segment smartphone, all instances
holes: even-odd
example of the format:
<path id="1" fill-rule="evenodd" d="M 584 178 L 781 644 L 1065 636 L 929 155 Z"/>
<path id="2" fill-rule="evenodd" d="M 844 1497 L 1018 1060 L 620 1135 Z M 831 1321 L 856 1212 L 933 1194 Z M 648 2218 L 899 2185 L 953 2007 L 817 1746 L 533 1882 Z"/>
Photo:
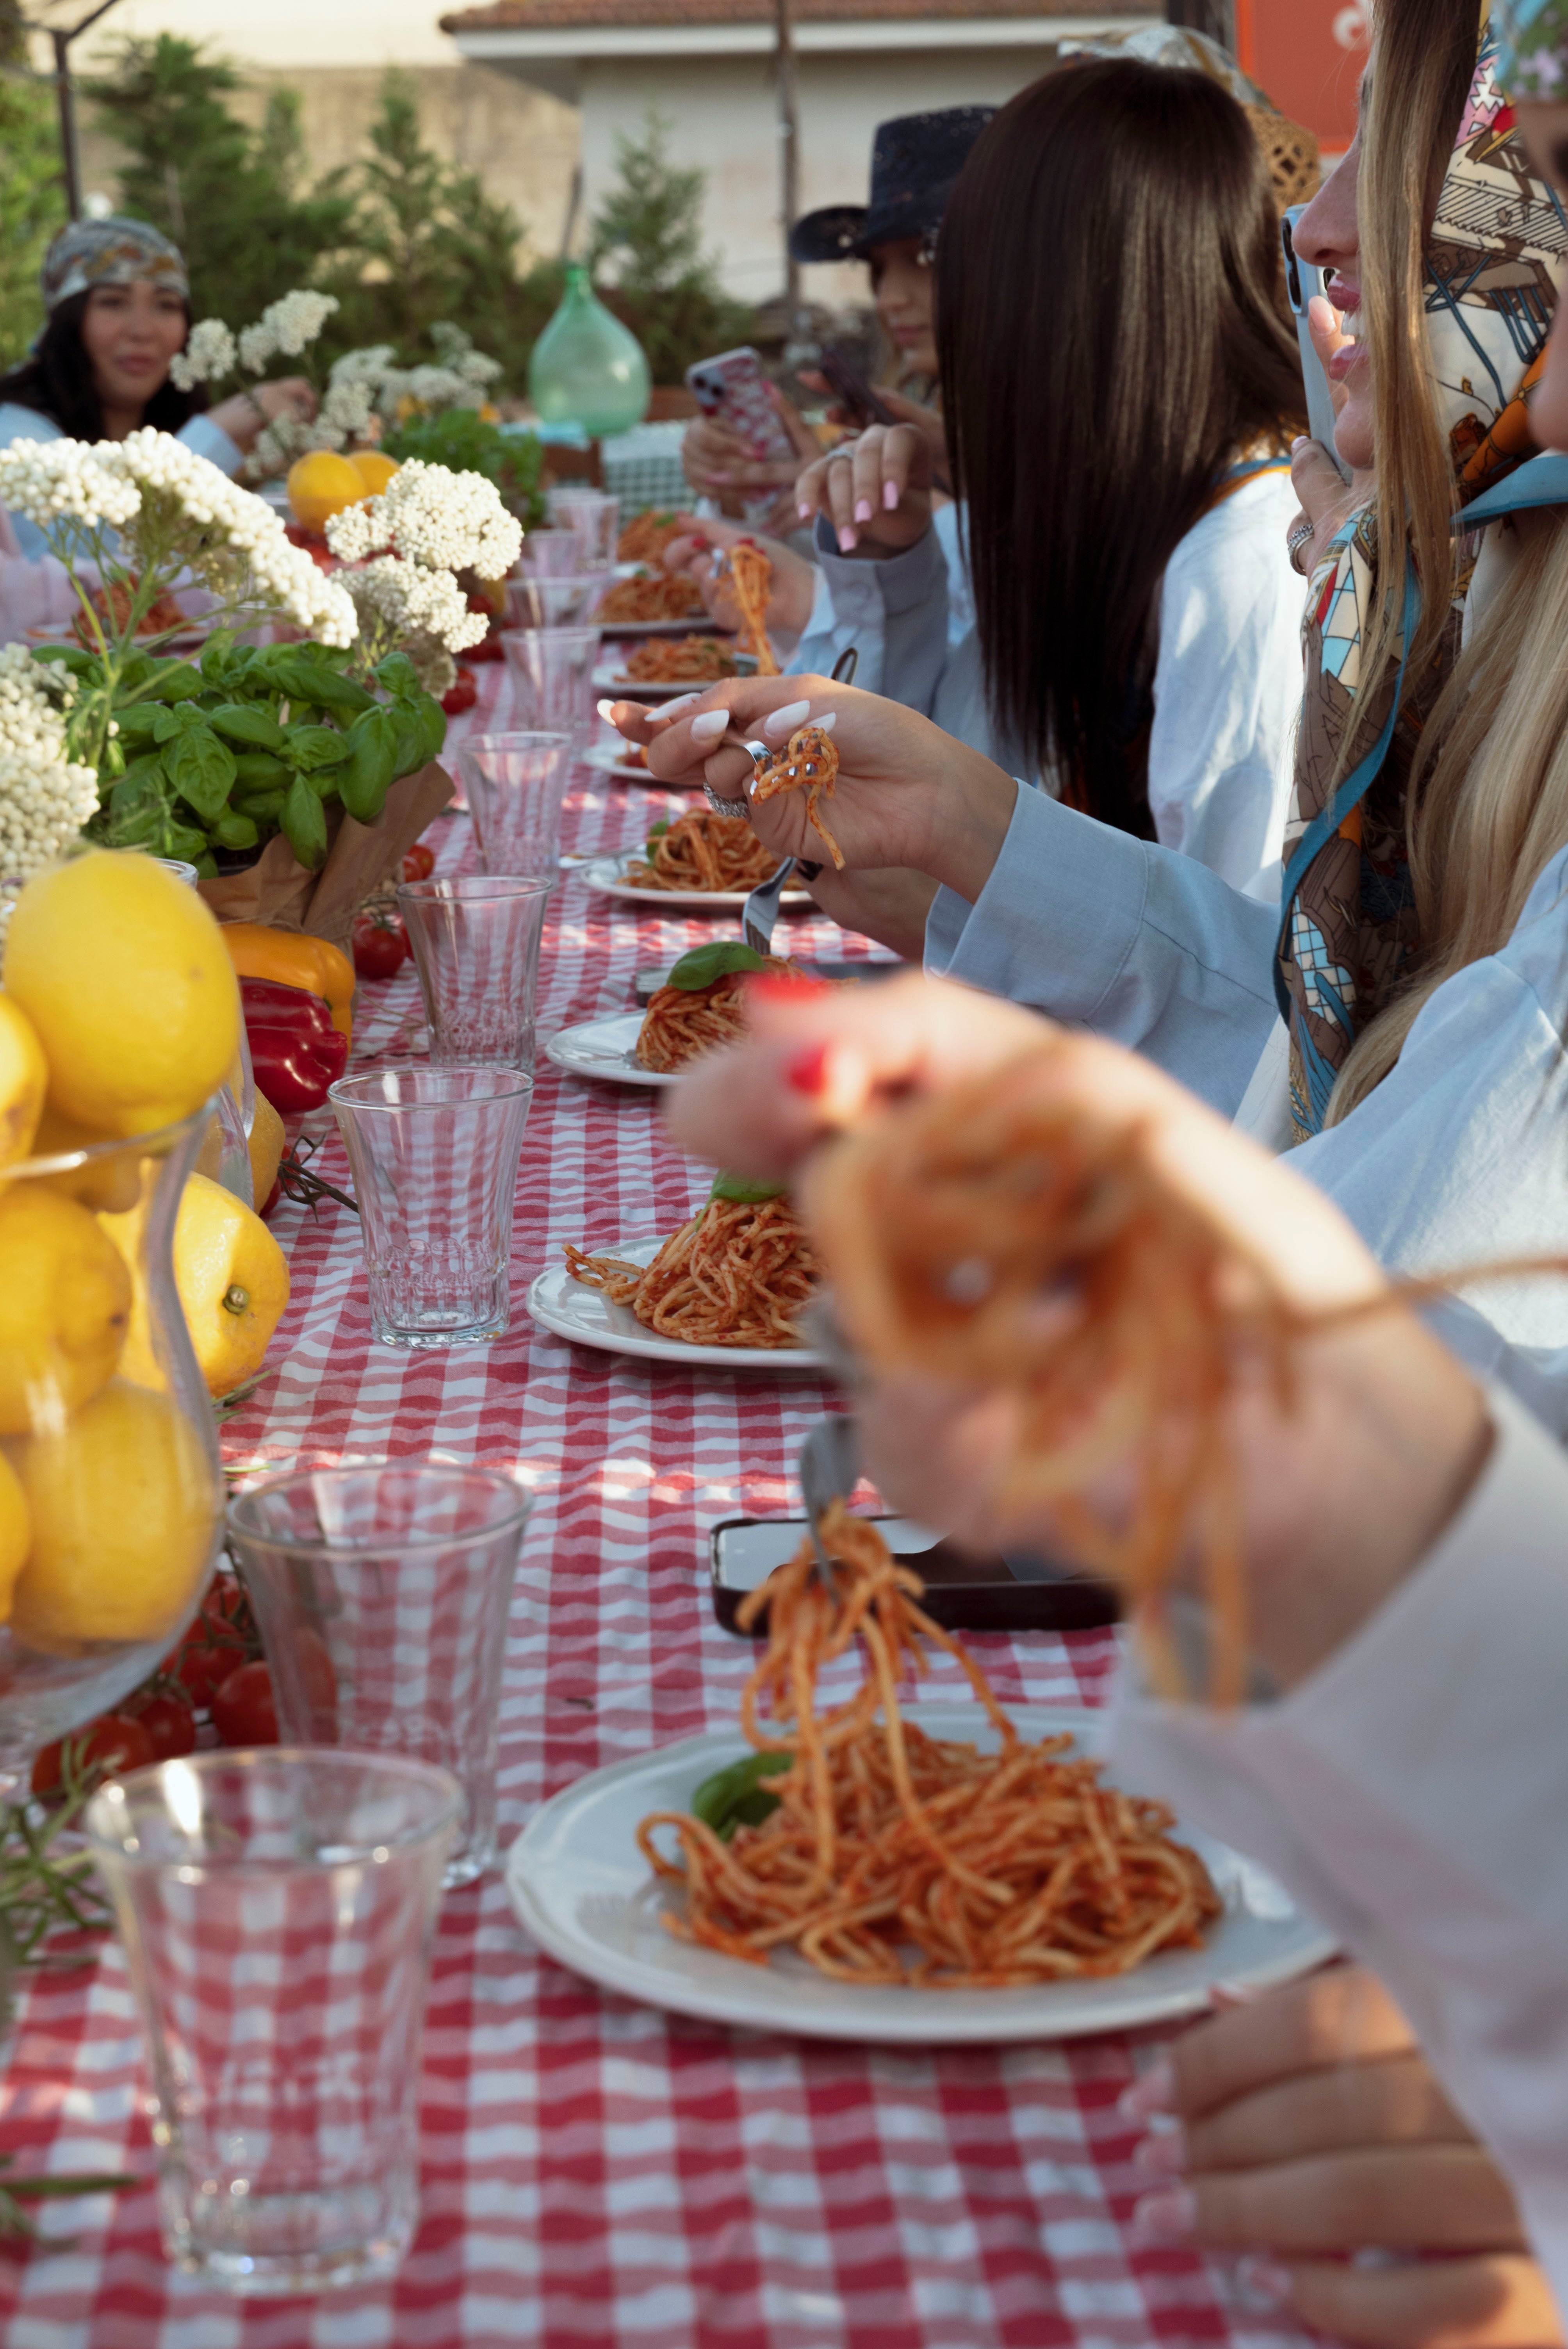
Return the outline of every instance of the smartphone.
<path id="1" fill-rule="evenodd" d="M 848 411 L 850 421 L 860 430 L 872 422 L 889 427 L 898 420 L 864 376 L 838 351 L 830 347 L 823 350 L 816 368 L 825 378 L 837 402 Z"/>
<path id="2" fill-rule="evenodd" d="M 1288 208 L 1282 215 L 1280 227 L 1287 296 L 1295 321 L 1311 437 L 1325 448 L 1341 476 L 1348 482 L 1351 471 L 1339 456 L 1334 440 L 1335 412 L 1327 377 L 1311 336 L 1307 315 L 1308 304 L 1315 295 L 1326 297 L 1325 271 L 1298 258 L 1294 246 L 1294 226 L 1306 208 L 1304 204 Z"/>
<path id="3" fill-rule="evenodd" d="M 930 1529 L 899 1517 L 881 1517 L 876 1522 L 896 1559 L 916 1569 L 925 1584 L 923 1608 L 946 1630 L 986 1631 L 1063 1630 L 1109 1625 L 1120 1618 L 1119 1596 L 1113 1585 L 1057 1567 L 1048 1560 L 970 1554 Z M 737 1616 L 742 1599 L 794 1554 L 808 1533 L 805 1521 L 744 1518 L 725 1520 L 711 1529 L 710 1567 L 714 1613 L 722 1628 L 740 1637 Z M 766 1609 L 751 1629 L 751 1637 L 764 1636 Z"/>
<path id="4" fill-rule="evenodd" d="M 704 414 L 726 421 L 735 432 L 753 462 L 790 460 L 795 450 L 769 397 L 768 381 L 756 349 L 741 347 L 689 367 L 685 378 Z M 743 511 L 748 521 L 758 522 L 771 513 L 778 493 L 765 492 L 743 499 Z"/>

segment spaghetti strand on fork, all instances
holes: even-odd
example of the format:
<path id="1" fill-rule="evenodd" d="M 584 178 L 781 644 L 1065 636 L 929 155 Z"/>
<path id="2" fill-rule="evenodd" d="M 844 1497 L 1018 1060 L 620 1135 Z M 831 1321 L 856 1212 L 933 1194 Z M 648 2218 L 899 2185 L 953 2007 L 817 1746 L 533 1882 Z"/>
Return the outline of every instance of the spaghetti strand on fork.
<path id="1" fill-rule="evenodd" d="M 846 860 L 820 811 L 820 799 L 834 795 L 839 765 L 838 755 L 830 735 L 819 725 L 808 724 L 795 730 L 783 749 L 758 768 L 751 796 L 759 802 L 785 792 L 805 789 L 808 819 L 828 848 L 836 869 L 842 869 Z"/>

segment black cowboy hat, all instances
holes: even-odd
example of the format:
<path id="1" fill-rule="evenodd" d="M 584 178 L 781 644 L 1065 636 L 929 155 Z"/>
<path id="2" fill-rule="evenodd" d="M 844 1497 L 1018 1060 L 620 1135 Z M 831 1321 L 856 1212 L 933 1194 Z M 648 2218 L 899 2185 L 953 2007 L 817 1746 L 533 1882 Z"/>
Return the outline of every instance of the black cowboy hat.
<path id="1" fill-rule="evenodd" d="M 872 246 L 932 233 L 939 227 L 953 186 L 976 139 L 997 109 L 976 104 L 893 119 L 878 126 L 873 136 L 869 206 L 843 205 L 823 208 L 803 216 L 792 228 L 789 245 L 793 257 L 803 264 L 865 259 Z"/>

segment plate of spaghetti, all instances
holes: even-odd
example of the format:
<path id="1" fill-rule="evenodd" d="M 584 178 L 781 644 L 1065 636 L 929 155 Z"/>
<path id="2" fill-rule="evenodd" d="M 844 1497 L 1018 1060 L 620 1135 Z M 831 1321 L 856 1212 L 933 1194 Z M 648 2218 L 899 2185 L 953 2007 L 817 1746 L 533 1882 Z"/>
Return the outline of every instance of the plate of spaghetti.
<path id="1" fill-rule="evenodd" d="M 592 681 L 598 690 L 644 700 L 667 698 L 706 684 L 756 672 L 756 657 L 733 650 L 729 643 L 711 635 L 686 635 L 676 638 L 651 636 L 621 662 L 604 662 L 594 669 Z"/>
<path id="2" fill-rule="evenodd" d="M 542 1806 L 508 1857 L 507 1889 L 521 1922 L 556 1960 L 616 1992 L 711 2021 L 862 2042 L 1002 2044 L 1124 2029 L 1203 2011 L 1218 1981 L 1263 1988 L 1322 1963 L 1334 1943 L 1270 1876 L 1213 1838 L 1183 1829 L 1165 1805 L 1122 1785 L 1104 1759 L 1107 1715 L 1070 1706 L 1003 1710 L 971 1657 L 921 1610 L 919 1577 L 893 1563 L 876 1527 L 834 1506 L 821 1524 L 840 1583 L 832 1598 L 815 1574 L 809 1543 L 744 1603 L 767 1609 L 767 1636 L 733 1731 L 715 1731 L 591 1774 Z M 966 1693 L 961 1702 L 907 1702 L 900 1691 L 944 1664 Z M 859 1685 L 836 1666 L 854 1656 L 862 1666 Z M 831 1696 L 818 1700 L 822 1671 L 834 1670 Z"/>
<path id="3" fill-rule="evenodd" d="M 659 632 L 689 633 L 692 622 L 704 622 L 707 616 L 703 599 L 694 582 L 685 576 L 658 571 L 644 571 L 619 580 L 607 590 L 594 617 L 607 631 L 640 634 Z"/>
<path id="4" fill-rule="evenodd" d="M 618 742 L 594 746 L 586 753 L 585 763 L 598 771 L 622 781 L 668 792 L 702 790 L 700 775 L 691 782 L 662 782 L 649 771 L 640 746 Z"/>
<path id="5" fill-rule="evenodd" d="M 624 1243 L 615 1254 L 593 1255 L 568 1242 L 564 1263 L 538 1275 L 528 1294 L 528 1309 L 534 1319 L 555 1334 L 603 1350 L 671 1361 L 757 1368 L 803 1370 L 821 1367 L 821 1357 L 799 1342 L 794 1324 L 817 1287 L 817 1266 L 788 1198 L 720 1175 L 711 1196 L 688 1222 L 668 1237 Z"/>
<path id="6" fill-rule="evenodd" d="M 632 903 L 693 911 L 739 911 L 751 890 L 776 872 L 778 861 L 746 824 L 702 807 L 651 829 L 644 853 L 629 851 L 595 859 L 580 869 L 590 889 Z M 787 884 L 781 901 L 784 909 L 808 907 L 812 902 L 806 889 Z"/>
<path id="7" fill-rule="evenodd" d="M 642 1013 L 624 1014 L 561 1030 L 545 1045 L 547 1056 L 572 1073 L 613 1081 L 657 1086 L 673 1082 L 676 1073 L 702 1054 L 737 1040 L 745 1031 L 744 988 L 748 975 L 759 971 L 797 972 L 798 967 L 785 958 L 760 955 L 739 940 L 714 940 L 679 957 Z"/>

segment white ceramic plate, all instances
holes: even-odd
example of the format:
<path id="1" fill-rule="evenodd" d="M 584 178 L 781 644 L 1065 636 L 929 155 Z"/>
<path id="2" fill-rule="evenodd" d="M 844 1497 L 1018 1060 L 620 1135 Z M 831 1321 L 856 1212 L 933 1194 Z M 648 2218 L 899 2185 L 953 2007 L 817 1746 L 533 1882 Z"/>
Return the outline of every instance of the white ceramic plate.
<path id="1" fill-rule="evenodd" d="M 721 638 L 735 633 L 706 620 L 707 616 L 698 612 L 679 619 L 658 619 L 636 621 L 595 618 L 609 640 L 642 638 L 668 635 L 675 636 L 699 634 Z"/>
<path id="2" fill-rule="evenodd" d="M 603 1081 L 647 1087 L 665 1087 L 675 1082 L 675 1073 L 650 1071 L 635 1061 L 634 1049 L 645 1014 L 633 1012 L 564 1029 L 550 1039 L 545 1047 L 546 1057 L 573 1075 Z"/>
<path id="3" fill-rule="evenodd" d="M 592 683 L 598 692 L 628 700 L 662 701 L 686 694 L 708 690 L 709 686 L 730 681 L 724 678 L 703 680 L 684 680 L 667 683 L 649 682 L 629 677 L 621 663 L 610 661 L 599 664 L 593 672 Z M 736 655 L 738 674 L 745 677 L 753 674 L 757 666 L 754 655 Z M 698 633 L 688 625 L 681 633 Z"/>
<path id="4" fill-rule="evenodd" d="M 824 1978 L 791 1951 L 759 1968 L 675 1940 L 660 1921 L 669 1896 L 652 1878 L 634 1840 L 635 1825 L 653 1810 L 684 1809 L 702 1779 L 748 1750 L 738 1728 L 695 1737 L 591 1774 L 544 1804 L 510 1852 L 505 1878 L 518 1918 L 553 1959 L 606 1988 L 660 2007 L 722 2023 L 871 2044 L 1011 2044 L 1125 2030 L 1205 2011 L 1212 1985 L 1221 1981 L 1261 1988 L 1288 1980 L 1327 1959 L 1335 1943 L 1266 1872 L 1201 1831 L 1177 1830 L 1206 1861 L 1226 1908 L 1201 1951 L 1165 1952 L 1125 1977 L 1075 1981 L 1011 1990 L 953 1991 L 845 1984 Z M 1016 1709 L 1011 1718 L 1029 1741 L 1068 1731 L 1088 1754 L 1101 1751 L 1108 1726 L 1104 1713 L 1057 1707 Z M 995 1734 L 977 1704 L 910 1705 L 906 1715 L 932 1734 L 994 1744 Z"/>
<path id="5" fill-rule="evenodd" d="M 821 1370 L 821 1355 L 805 1347 L 781 1349 L 699 1345 L 657 1336 L 639 1323 L 629 1307 L 615 1306 L 603 1293 L 573 1278 L 562 1259 L 538 1275 L 529 1289 L 526 1307 L 534 1320 L 556 1335 L 600 1350 L 682 1364 L 790 1372 Z M 622 1242 L 599 1251 L 641 1265 L 650 1264 L 667 1234 L 655 1237 Z"/>
<path id="6" fill-rule="evenodd" d="M 740 912 L 747 901 L 749 891 L 704 892 L 655 889 L 629 883 L 624 877 L 631 864 L 644 861 L 641 850 L 630 850 L 592 860 L 578 869 L 589 888 L 627 903 L 676 911 L 702 912 Z M 810 907 L 813 903 L 807 891 L 787 885 L 780 902 L 783 909 Z"/>
<path id="7" fill-rule="evenodd" d="M 700 777 L 688 784 L 673 784 L 663 782 L 650 773 L 645 765 L 625 761 L 612 745 L 600 745 L 589 750 L 584 762 L 598 771 L 608 775 L 618 781 L 653 790 L 673 792 L 686 790 L 698 792 L 702 789 Z"/>

